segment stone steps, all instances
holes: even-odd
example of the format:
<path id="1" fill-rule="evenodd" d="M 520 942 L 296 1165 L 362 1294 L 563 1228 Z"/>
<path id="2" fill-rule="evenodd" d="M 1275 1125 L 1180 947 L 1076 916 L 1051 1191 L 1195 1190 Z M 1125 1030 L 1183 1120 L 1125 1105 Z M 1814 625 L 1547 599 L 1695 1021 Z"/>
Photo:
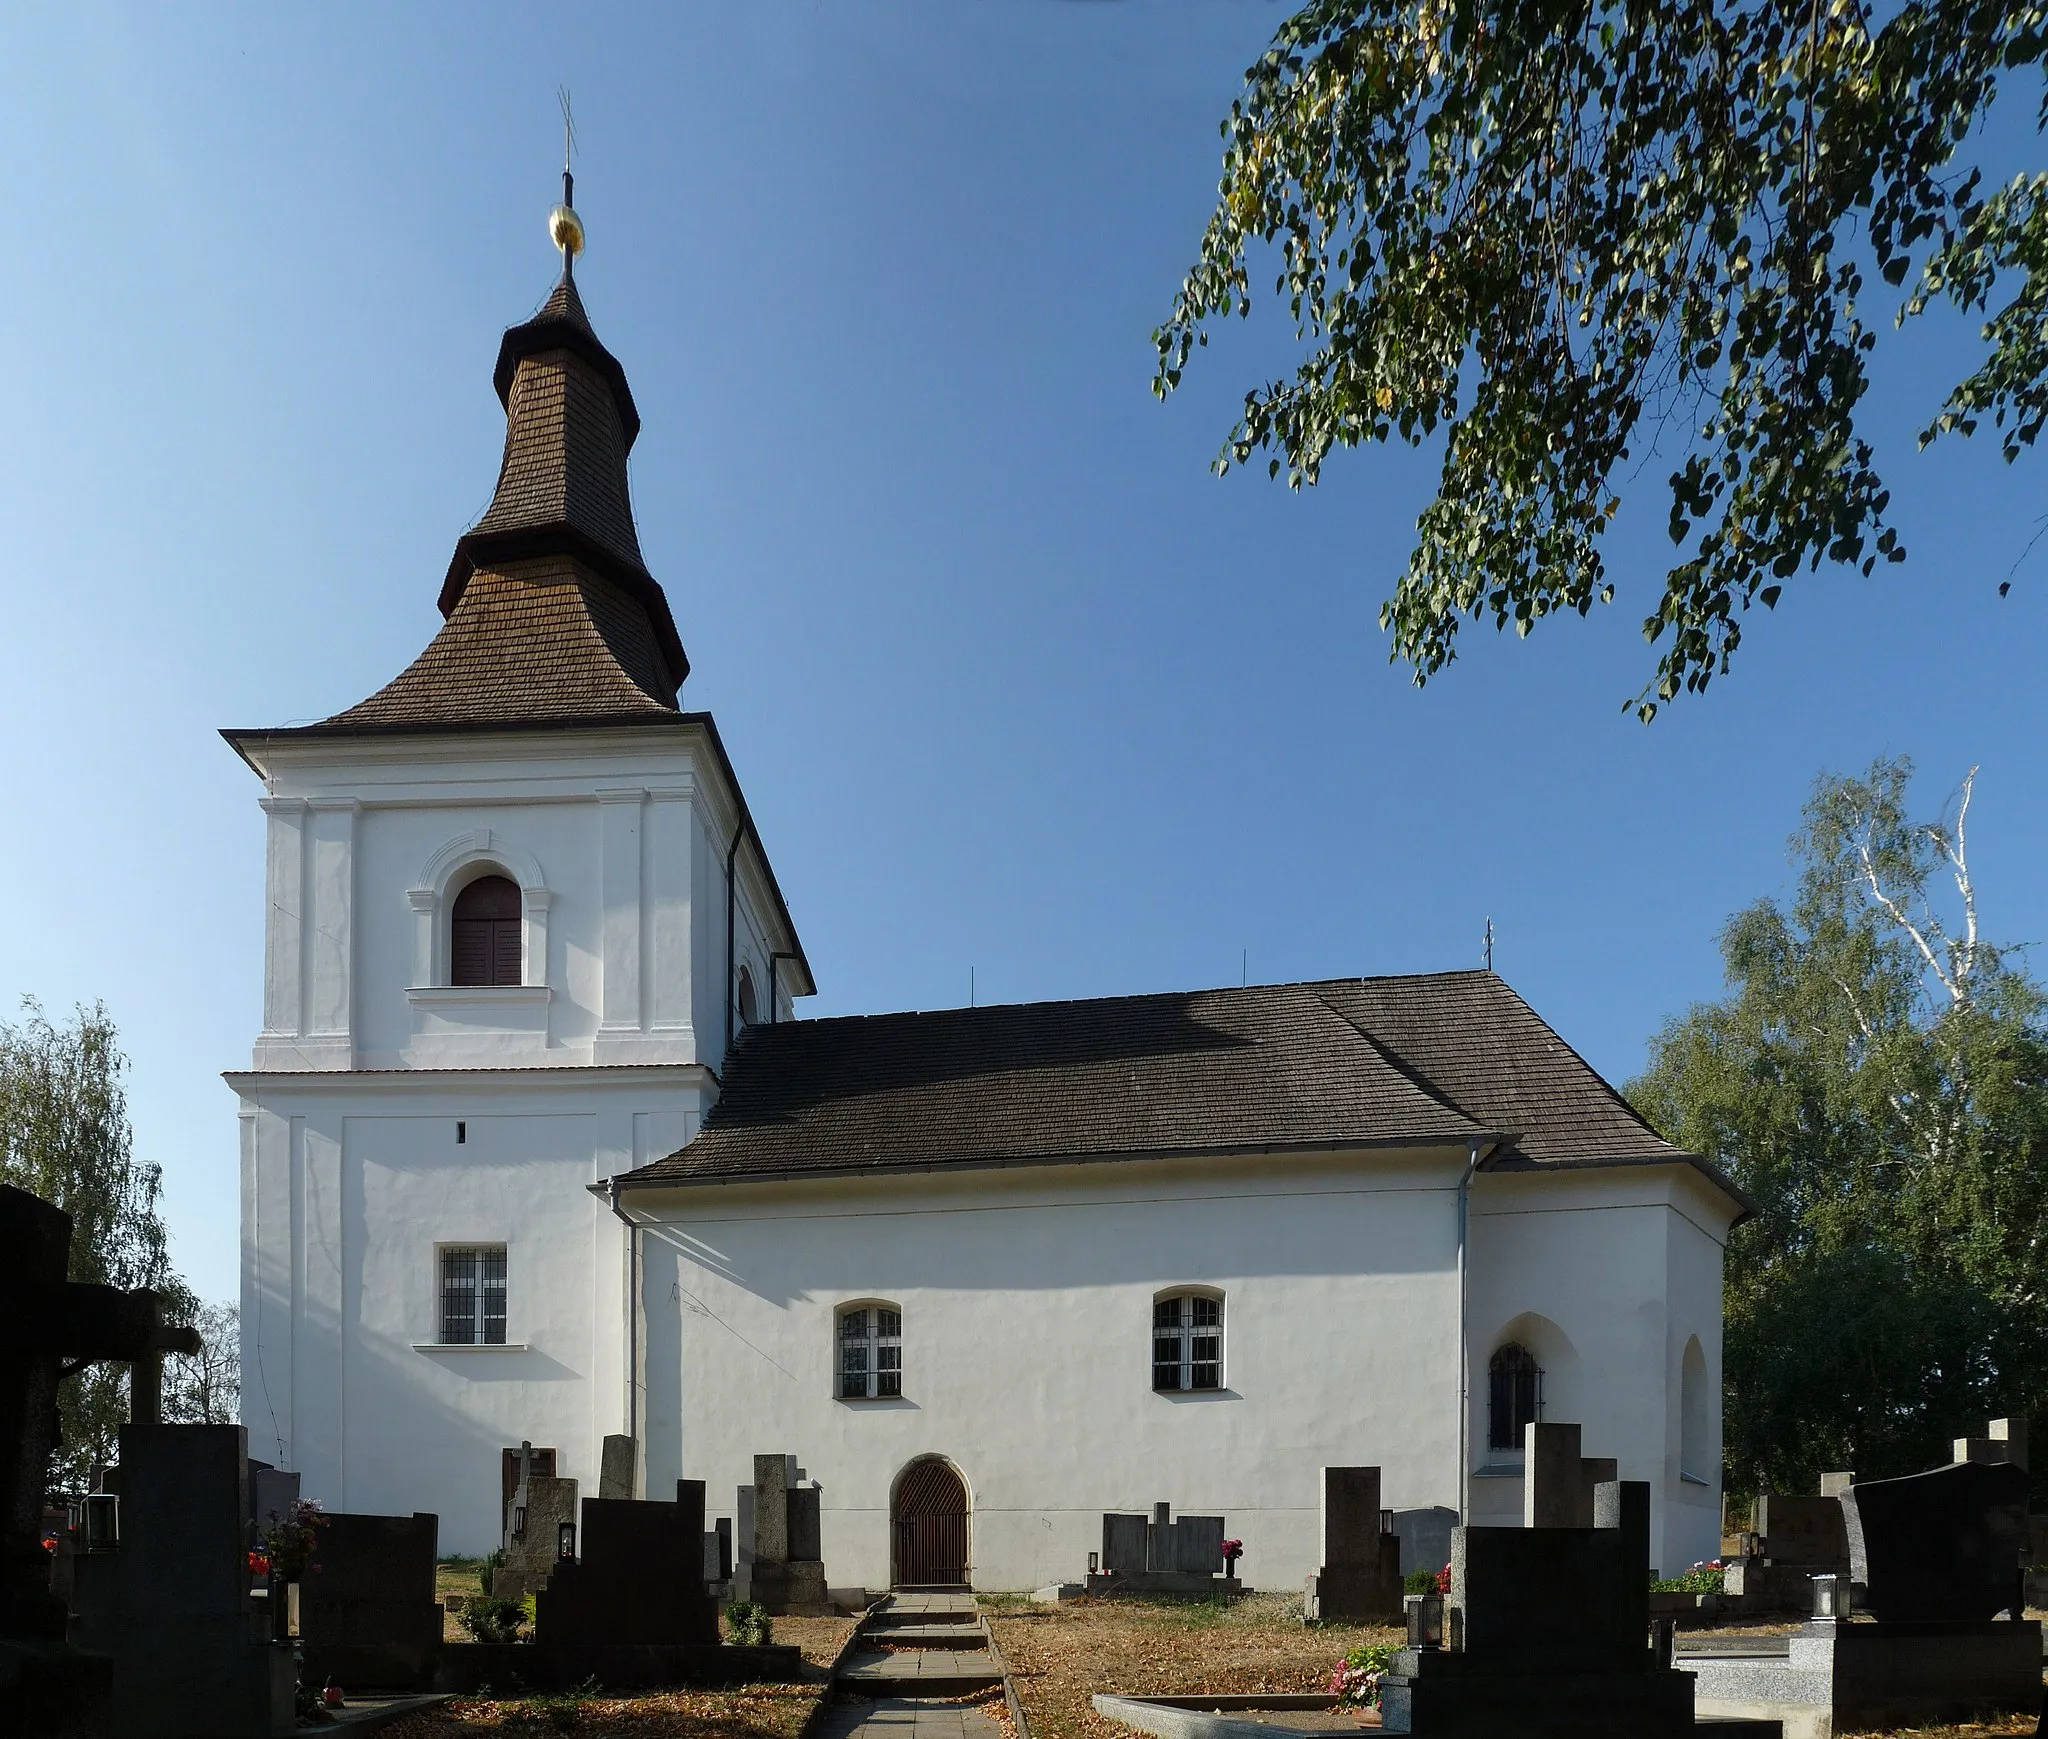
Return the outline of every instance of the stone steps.
<path id="1" fill-rule="evenodd" d="M 985 1650 L 987 1633 L 978 1625 L 946 1624 L 906 1625 L 873 1627 L 863 1634 L 893 1647 L 932 1648 L 947 1650 Z"/>
<path id="2" fill-rule="evenodd" d="M 891 1595 L 887 1604 L 864 1620 L 852 1652 L 842 1662 L 833 1682 L 836 1691 L 879 1701 L 956 1698 L 1000 1688 L 1004 1681 L 990 1648 L 989 1634 L 970 1595 Z M 888 1649 L 862 1646 L 868 1641 L 890 1644 Z"/>

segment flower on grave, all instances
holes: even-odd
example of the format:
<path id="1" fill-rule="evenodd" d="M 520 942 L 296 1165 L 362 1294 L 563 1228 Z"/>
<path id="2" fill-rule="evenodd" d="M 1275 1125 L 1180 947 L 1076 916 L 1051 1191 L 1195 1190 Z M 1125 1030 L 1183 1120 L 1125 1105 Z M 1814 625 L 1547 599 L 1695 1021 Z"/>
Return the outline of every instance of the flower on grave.
<path id="1" fill-rule="evenodd" d="M 271 1558 L 265 1551 L 253 1550 L 248 1553 L 248 1569 L 253 1578 L 268 1580 L 271 1569 Z"/>
<path id="2" fill-rule="evenodd" d="M 1328 1687 L 1329 1693 L 1345 1703 L 1363 1707 L 1379 1707 L 1382 1681 L 1392 1666 L 1395 1650 L 1386 1646 L 1368 1645 L 1352 1650 L 1333 1672 Z"/>
<path id="3" fill-rule="evenodd" d="M 273 1518 L 273 1525 L 264 1536 L 262 1548 L 281 1580 L 288 1582 L 299 1580 L 310 1564 L 318 1531 L 325 1518 L 322 1506 L 317 1500 L 301 1499 L 294 1503 L 288 1516 Z"/>
<path id="4" fill-rule="evenodd" d="M 1447 1595 L 1451 1592 L 1452 1578 L 1451 1566 L 1447 1564 L 1436 1575 L 1436 1592 L 1440 1595 Z"/>
<path id="5" fill-rule="evenodd" d="M 1221 1551 L 1226 1562 L 1234 1565 L 1243 1552 L 1243 1542 L 1238 1539 L 1227 1539 L 1222 1542 Z"/>

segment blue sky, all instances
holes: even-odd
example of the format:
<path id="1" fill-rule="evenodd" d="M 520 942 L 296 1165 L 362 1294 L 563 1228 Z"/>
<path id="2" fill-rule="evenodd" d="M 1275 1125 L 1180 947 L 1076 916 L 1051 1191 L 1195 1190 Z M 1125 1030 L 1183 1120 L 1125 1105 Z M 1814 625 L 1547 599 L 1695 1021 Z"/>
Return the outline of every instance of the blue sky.
<path id="1" fill-rule="evenodd" d="M 1635 628 L 1665 565 L 1663 461 L 1651 459 L 1610 545 L 1618 604 L 1515 643 L 1475 629 L 1455 669 L 1418 693 L 1375 627 L 1433 470 L 1407 451 L 1341 455 L 1309 495 L 1207 469 L 1245 385 L 1284 356 L 1284 332 L 1262 321 L 1211 349 L 1170 404 L 1150 397 L 1150 337 L 1193 253 L 1217 178 L 1217 122 L 1282 11 L 1256 0 L 738 0 L 668 7 L 16 7 L 0 18 L 0 159 L 9 163 L 8 414 L 0 420 L 0 739 L 6 743 L 0 998 L 105 999 L 126 1037 L 138 1150 L 164 1165 L 177 1260 L 209 1296 L 235 1289 L 235 1113 L 218 1071 L 244 1065 L 260 1017 L 261 833 L 257 785 L 215 729 L 317 719 L 379 687 L 426 643 L 450 546 L 490 497 L 503 426 L 488 379 L 498 337 L 551 287 L 559 83 L 575 91 L 587 307 L 631 376 L 646 425 L 633 461 L 641 537 L 694 661 L 686 703 L 716 711 L 820 978 L 815 1014 L 964 1002 L 1083 995 L 1301 977 L 1474 966 L 1490 914 L 1500 970 L 1610 1077 L 1633 1074 L 1659 1024 L 1720 987 L 1714 936 L 1729 912 L 1786 882 L 1785 840 L 1816 771 L 1912 753 L 1929 809 L 1981 763 L 1973 842 L 1990 931 L 2020 941 L 2048 934 L 2041 686 L 2040 473 L 1978 442 L 1916 455 L 1911 437 L 1972 353 L 1968 324 L 1938 319 L 1883 361 L 1872 413 L 1913 559 L 1879 578 L 1803 579 L 1755 630 L 1734 676 L 1645 729 L 1622 710 L 1652 663 Z"/>

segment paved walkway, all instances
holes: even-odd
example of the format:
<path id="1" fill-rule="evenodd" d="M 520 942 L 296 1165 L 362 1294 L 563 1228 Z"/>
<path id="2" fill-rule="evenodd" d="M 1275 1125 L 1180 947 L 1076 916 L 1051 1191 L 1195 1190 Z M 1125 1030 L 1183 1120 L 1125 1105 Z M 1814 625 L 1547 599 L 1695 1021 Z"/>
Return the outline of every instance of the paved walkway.
<path id="1" fill-rule="evenodd" d="M 1002 1739 L 1002 1728 L 984 1709 L 938 1699 L 1001 1683 L 988 1650 L 988 1634 L 971 1594 L 894 1594 L 886 1607 L 863 1626 L 863 1636 L 895 1645 L 889 1650 L 863 1650 L 850 1655 L 836 1677 L 835 1690 L 857 1694 L 871 1686 L 879 1693 L 869 1700 L 833 1704 L 827 1710 L 817 1739 Z M 931 1697 L 899 1694 L 922 1681 L 931 1682 Z"/>
<path id="2" fill-rule="evenodd" d="M 1002 1739 L 1002 1729 L 986 1711 L 978 1707 L 914 1699 L 891 1698 L 865 1703 L 835 1705 L 828 1710 L 820 1731 L 820 1739 Z"/>

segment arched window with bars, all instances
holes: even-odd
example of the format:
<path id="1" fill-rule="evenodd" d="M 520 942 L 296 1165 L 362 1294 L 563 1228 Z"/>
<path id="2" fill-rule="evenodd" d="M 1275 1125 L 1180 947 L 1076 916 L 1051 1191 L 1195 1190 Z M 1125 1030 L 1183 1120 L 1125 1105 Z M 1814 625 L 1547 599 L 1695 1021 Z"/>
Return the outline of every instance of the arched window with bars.
<path id="1" fill-rule="evenodd" d="M 1532 1354 L 1520 1344 L 1510 1342 L 1495 1351 L 1489 1365 L 1489 1450 L 1516 1451 L 1524 1447 L 1526 1426 L 1541 1419 L 1543 1372 Z"/>
<path id="2" fill-rule="evenodd" d="M 450 940 L 450 983 L 459 986 L 518 985 L 522 983 L 523 929 L 522 897 L 517 884 L 501 874 L 487 874 L 468 883 L 456 896 L 451 911 Z"/>

